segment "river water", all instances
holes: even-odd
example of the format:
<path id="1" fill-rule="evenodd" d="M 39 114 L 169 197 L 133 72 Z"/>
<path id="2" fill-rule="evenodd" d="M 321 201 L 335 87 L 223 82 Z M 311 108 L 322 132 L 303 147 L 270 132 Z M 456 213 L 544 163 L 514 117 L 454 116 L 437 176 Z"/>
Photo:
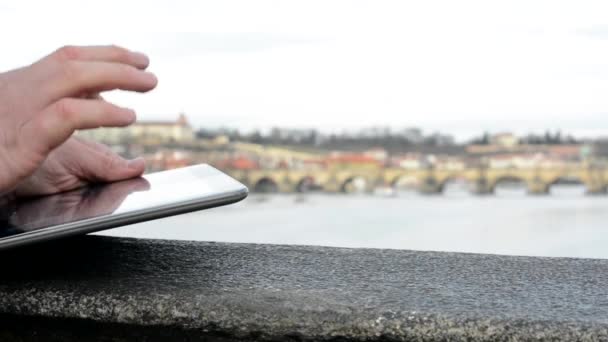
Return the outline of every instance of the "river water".
<path id="1" fill-rule="evenodd" d="M 100 233 L 106 235 L 151 238 L 230 242 L 335 246 L 485 253 L 512 255 L 608 258 L 608 196 L 585 196 L 582 186 L 560 185 L 552 188 L 549 196 L 528 196 L 523 188 L 498 188 L 495 195 L 478 197 L 456 187 L 449 187 L 443 195 L 425 196 L 412 193 L 401 193 L 396 198 L 370 195 L 333 195 L 321 194 L 299 195 L 252 195 L 244 201 L 233 205 L 120 228 Z"/>

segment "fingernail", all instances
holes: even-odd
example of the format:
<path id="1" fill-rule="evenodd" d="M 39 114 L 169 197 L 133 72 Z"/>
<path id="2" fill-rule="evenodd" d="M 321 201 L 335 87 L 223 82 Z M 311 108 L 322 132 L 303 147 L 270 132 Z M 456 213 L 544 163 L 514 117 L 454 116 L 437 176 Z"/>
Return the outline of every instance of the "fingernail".
<path id="1" fill-rule="evenodd" d="M 124 108 L 124 109 L 128 114 L 124 117 L 126 117 L 128 118 L 127 122 L 130 124 L 135 122 L 137 118 L 136 113 L 133 109 L 128 108 Z"/>
<path id="2" fill-rule="evenodd" d="M 139 157 L 140 158 L 137 158 L 130 160 L 127 161 L 127 167 L 131 169 L 140 169 L 144 167 L 145 167 L 145 162 L 143 158 Z"/>
<path id="3" fill-rule="evenodd" d="M 145 71 L 145 73 L 150 79 L 153 84 L 156 85 L 158 84 L 158 79 L 154 73 L 147 71 Z"/>
<path id="4" fill-rule="evenodd" d="M 148 56 L 142 53 L 138 52 L 133 52 L 132 54 L 134 62 L 138 65 L 140 65 L 146 67 L 149 65 L 149 60 Z"/>

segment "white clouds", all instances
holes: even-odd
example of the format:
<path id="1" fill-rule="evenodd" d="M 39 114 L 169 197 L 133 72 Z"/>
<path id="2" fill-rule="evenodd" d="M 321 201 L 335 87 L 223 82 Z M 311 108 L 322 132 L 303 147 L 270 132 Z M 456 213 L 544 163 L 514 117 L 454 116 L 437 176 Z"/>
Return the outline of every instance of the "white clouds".
<path id="1" fill-rule="evenodd" d="M 5 36 L 0 68 L 16 67 L 62 44 L 118 43 L 150 53 L 161 83 L 158 90 L 146 96 L 112 95 L 113 99 L 136 107 L 143 117 L 156 117 L 186 110 L 197 124 L 259 126 L 272 125 L 336 127 L 353 127 L 372 124 L 419 125 L 435 128 L 457 128 L 462 132 L 480 129 L 581 128 L 608 130 L 608 95 L 608 36 L 605 29 L 608 5 L 598 1 L 410 1 L 283 1 L 204 1 L 144 2 L 104 1 L 92 6 L 78 1 L 33 2 L 11 1 L 0 5 L 0 30 L 17 34 Z M 584 124 L 590 117 L 594 118 L 592 127 Z"/>

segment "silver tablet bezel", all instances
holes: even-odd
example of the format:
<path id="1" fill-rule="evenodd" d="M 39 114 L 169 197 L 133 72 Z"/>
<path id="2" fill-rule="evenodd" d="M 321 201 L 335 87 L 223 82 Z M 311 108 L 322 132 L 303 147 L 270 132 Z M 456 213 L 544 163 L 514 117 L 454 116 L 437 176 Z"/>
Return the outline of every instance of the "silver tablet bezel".
<path id="1" fill-rule="evenodd" d="M 247 187 L 225 174 L 205 164 L 190 167 L 191 168 L 203 167 L 212 169 L 226 177 L 237 185 L 235 190 L 222 192 L 198 198 L 156 206 L 115 214 L 111 214 L 30 231 L 11 236 L 0 238 L 0 250 L 3 250 L 30 244 L 61 238 L 85 234 L 151 220 L 235 203 L 247 197 L 248 193 Z"/>

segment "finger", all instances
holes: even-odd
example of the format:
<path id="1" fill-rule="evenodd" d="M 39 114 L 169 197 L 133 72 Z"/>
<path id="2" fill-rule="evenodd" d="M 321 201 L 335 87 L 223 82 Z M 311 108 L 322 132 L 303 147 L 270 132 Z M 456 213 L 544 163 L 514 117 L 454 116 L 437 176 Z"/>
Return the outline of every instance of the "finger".
<path id="1" fill-rule="evenodd" d="M 106 46 L 64 46 L 45 58 L 45 61 L 61 63 L 74 60 L 85 61 L 92 61 L 109 62 L 127 64 L 139 69 L 146 69 L 149 65 L 149 59 L 145 54 L 128 50 L 122 47 L 111 45 Z"/>
<path id="2" fill-rule="evenodd" d="M 126 159 L 113 152 L 107 153 L 97 151 L 93 151 L 88 158 L 82 158 L 78 166 L 81 174 L 80 177 L 89 182 L 110 182 L 128 179 L 141 176 L 145 170 L 145 163 L 142 157 L 131 160 Z"/>
<path id="3" fill-rule="evenodd" d="M 68 98 L 64 98 L 47 107 L 41 114 L 35 117 L 23 126 L 23 136 L 27 139 L 31 139 L 29 144 L 38 144 L 39 150 L 43 153 L 47 153 L 64 142 L 73 134 L 75 130 L 86 129 L 90 129 L 102 127 L 119 127 L 126 126 L 134 122 L 136 118 L 134 110 L 119 107 L 106 101 Z"/>
<path id="4" fill-rule="evenodd" d="M 158 81 L 155 75 L 149 72 L 140 70 L 132 66 L 124 64 L 103 62 L 93 62 L 71 61 L 60 65 L 50 80 L 42 85 L 42 92 L 49 95 L 52 100 L 56 100 L 64 97 L 73 96 L 77 96 L 83 93 L 93 93 L 119 89 L 140 92 L 146 92 L 156 87 Z"/>
<path id="5" fill-rule="evenodd" d="M 102 95 L 101 95 L 98 93 L 88 93 L 80 96 L 79 98 L 84 99 L 101 100 L 105 100 Z"/>
<path id="6" fill-rule="evenodd" d="M 126 179 L 141 176 L 145 170 L 146 166 L 143 158 L 138 158 L 131 160 L 124 159 L 106 145 L 84 139 L 78 138 L 78 140 L 81 144 L 85 145 L 91 156 L 94 156 L 96 161 L 106 165 L 104 168 L 94 168 L 95 163 L 84 158 L 81 167 L 83 171 L 82 178 L 89 180 L 112 181 Z M 133 182 L 129 188 L 133 191 L 148 190 L 150 184 L 143 179 L 139 182 Z"/>
<path id="7" fill-rule="evenodd" d="M 79 176 L 83 179 L 93 182 L 98 181 L 106 182 L 127 179 L 140 176 L 145 171 L 145 163 L 142 157 L 132 160 L 127 160 L 118 155 L 107 146 L 96 142 L 92 142 L 85 139 L 76 138 L 82 145 L 82 151 L 87 150 L 87 155 L 92 158 L 83 158 L 79 159 L 80 162 L 77 168 L 80 172 Z M 132 182 L 128 188 L 133 191 L 147 190 L 149 186 L 148 182 L 142 179 L 140 182 Z"/>

